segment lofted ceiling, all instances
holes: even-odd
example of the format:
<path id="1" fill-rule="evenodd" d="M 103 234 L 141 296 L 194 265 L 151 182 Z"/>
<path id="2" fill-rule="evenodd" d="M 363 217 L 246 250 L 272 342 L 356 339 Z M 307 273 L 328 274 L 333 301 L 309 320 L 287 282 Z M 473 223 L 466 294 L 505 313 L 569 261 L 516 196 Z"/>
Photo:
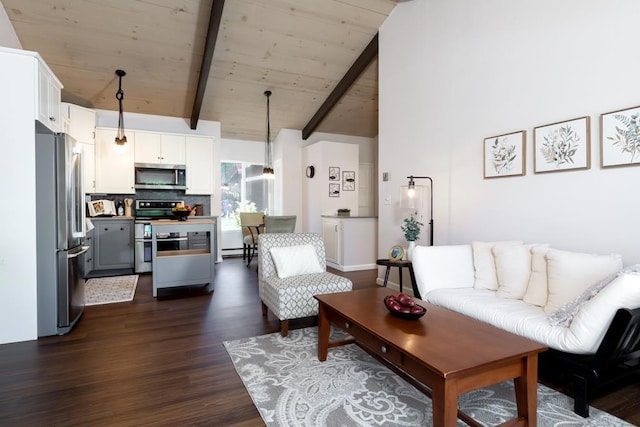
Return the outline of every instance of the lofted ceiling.
<path id="1" fill-rule="evenodd" d="M 263 140 L 265 135 L 266 109 L 265 89 L 271 90 L 271 127 L 273 136 L 282 128 L 303 130 L 377 33 L 378 29 L 399 0 L 225 0 L 215 46 L 199 115 L 199 120 L 221 121 L 222 138 Z M 64 101 L 96 109 L 117 110 L 115 69 L 124 69 L 127 73 L 123 80 L 125 119 L 128 112 L 180 117 L 191 121 L 210 19 L 213 0 L 1 0 L 24 49 L 38 51 L 64 85 L 62 96 Z M 364 70 L 317 127 L 315 131 L 370 137 L 377 135 L 378 94 L 377 57 Z"/>

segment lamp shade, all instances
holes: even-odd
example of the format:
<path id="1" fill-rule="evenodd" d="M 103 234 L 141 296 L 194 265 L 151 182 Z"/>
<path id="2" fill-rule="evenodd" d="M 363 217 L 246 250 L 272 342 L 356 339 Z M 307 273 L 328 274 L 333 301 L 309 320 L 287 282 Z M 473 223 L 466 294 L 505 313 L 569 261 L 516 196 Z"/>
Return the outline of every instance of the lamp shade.
<path id="1" fill-rule="evenodd" d="M 410 210 L 426 216 L 428 208 L 426 202 L 429 197 L 429 187 L 418 185 L 410 186 L 406 185 L 401 186 L 400 208 Z"/>

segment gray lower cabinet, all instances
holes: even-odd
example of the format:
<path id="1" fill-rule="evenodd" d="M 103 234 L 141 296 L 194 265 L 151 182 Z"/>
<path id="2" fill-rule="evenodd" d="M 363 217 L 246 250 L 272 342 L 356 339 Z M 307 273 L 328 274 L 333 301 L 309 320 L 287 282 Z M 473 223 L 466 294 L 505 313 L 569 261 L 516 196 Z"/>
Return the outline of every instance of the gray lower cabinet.
<path id="1" fill-rule="evenodd" d="M 93 250 L 94 270 L 134 269 L 134 224 L 133 219 L 93 219 L 94 227 L 94 241 L 95 245 Z"/>
<path id="2" fill-rule="evenodd" d="M 84 245 L 89 247 L 88 251 L 83 254 L 82 264 L 83 266 L 83 275 L 85 278 L 90 275 L 94 268 L 94 262 L 93 257 L 95 240 L 94 233 L 94 229 L 93 229 L 86 232 L 85 240 Z"/>

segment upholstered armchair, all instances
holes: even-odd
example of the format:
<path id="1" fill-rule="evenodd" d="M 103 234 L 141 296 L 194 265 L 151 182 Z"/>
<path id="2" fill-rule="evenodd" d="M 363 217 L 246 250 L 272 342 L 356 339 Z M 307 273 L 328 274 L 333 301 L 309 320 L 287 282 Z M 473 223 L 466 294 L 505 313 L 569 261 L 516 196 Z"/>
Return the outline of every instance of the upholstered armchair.
<path id="1" fill-rule="evenodd" d="M 259 272 L 259 294 L 262 305 L 262 313 L 266 318 L 269 309 L 280 321 L 280 332 L 282 336 L 288 336 L 289 320 L 318 315 L 318 303 L 313 295 L 348 291 L 352 291 L 352 283 L 349 279 L 330 273 L 326 271 L 324 242 L 319 234 L 313 233 L 266 233 L 259 236 L 258 252 Z"/>

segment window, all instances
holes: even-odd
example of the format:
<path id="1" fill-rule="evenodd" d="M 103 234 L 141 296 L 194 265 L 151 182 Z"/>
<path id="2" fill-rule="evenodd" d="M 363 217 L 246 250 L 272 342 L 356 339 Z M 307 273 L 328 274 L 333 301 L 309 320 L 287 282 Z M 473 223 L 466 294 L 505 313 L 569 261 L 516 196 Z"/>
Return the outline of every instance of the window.
<path id="1" fill-rule="evenodd" d="M 221 191 L 221 213 L 220 218 L 222 234 L 221 241 L 221 250 L 242 248 L 242 238 L 240 228 L 239 212 L 269 212 L 269 182 L 262 177 L 263 164 L 254 164 L 242 162 L 222 162 L 221 164 L 221 180 L 222 184 Z"/>

